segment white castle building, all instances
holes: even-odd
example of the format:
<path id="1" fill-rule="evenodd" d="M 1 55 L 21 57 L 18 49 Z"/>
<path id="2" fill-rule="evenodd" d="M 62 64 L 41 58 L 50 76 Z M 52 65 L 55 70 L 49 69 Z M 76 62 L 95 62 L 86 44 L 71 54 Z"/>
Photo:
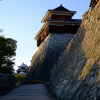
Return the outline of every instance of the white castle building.
<path id="1" fill-rule="evenodd" d="M 18 73 L 19 74 L 27 74 L 28 73 L 28 69 L 29 69 L 27 65 L 23 63 L 22 65 L 18 66 L 17 74 Z"/>

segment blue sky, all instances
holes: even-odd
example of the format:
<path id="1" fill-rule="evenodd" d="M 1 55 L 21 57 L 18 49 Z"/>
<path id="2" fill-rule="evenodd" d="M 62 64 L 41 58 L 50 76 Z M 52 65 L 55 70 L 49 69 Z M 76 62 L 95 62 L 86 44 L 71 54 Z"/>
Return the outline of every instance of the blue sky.
<path id="1" fill-rule="evenodd" d="M 28 65 L 30 65 L 30 62 L 34 53 L 35 53 L 37 49 L 36 40 L 34 38 L 42 26 L 43 24 L 42 25 L 41 21 L 48 9 L 53 9 L 55 8 L 61 4 L 66 8 L 70 10 L 78 11 L 77 12 L 77 14 L 72 18 L 81 19 L 83 14 L 88 10 L 89 6 L 91 0 L 3 0 L 1 1 L 0 2 L 0 28 L 4 29 L 3 30 L 2 34 L 6 37 L 9 37 L 14 39 L 17 40 L 17 48 L 15 64 L 15 69 L 17 69 L 17 66 L 21 65 L 23 62 Z"/>

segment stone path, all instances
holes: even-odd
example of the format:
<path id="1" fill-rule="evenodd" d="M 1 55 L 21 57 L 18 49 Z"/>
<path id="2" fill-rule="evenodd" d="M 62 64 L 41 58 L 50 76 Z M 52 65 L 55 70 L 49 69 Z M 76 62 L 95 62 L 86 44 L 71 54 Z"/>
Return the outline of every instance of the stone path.
<path id="1" fill-rule="evenodd" d="M 44 84 L 33 84 L 31 85 L 24 85 L 20 86 L 17 88 L 13 90 L 9 93 L 5 95 L 0 97 L 0 100 L 52 100 L 50 97 L 48 92 Z"/>

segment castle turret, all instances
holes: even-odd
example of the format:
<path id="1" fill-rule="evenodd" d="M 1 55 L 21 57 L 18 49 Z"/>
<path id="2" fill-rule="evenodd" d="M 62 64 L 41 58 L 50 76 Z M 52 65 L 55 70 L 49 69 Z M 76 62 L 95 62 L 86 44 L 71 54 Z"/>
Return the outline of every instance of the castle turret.
<path id="1" fill-rule="evenodd" d="M 48 35 L 50 33 L 56 33 L 63 34 L 61 33 L 69 34 L 67 33 L 72 34 L 76 34 L 77 31 L 80 25 L 81 21 L 81 20 L 76 19 L 72 19 L 73 15 L 77 12 L 75 11 L 71 11 L 65 8 L 61 5 L 60 6 L 52 10 L 48 10 L 46 14 L 42 20 L 41 22 L 45 23 L 41 29 L 38 33 L 35 38 L 37 41 L 37 46 L 39 46 L 45 39 Z"/>
<path id="2" fill-rule="evenodd" d="M 77 12 L 73 11 L 71 11 L 65 8 L 61 5 L 60 6 L 52 10 L 48 10 L 46 14 L 42 20 L 42 21 L 44 24 L 43 26 L 38 33 L 35 38 L 37 41 L 38 50 L 37 51 L 34 56 L 33 55 L 32 62 L 30 68 L 31 68 L 28 75 L 27 76 L 27 82 L 31 82 L 35 80 L 46 81 L 46 82 L 49 81 L 50 77 L 50 73 L 52 70 L 52 69 L 62 53 L 64 51 L 68 44 L 72 39 L 76 33 L 81 23 L 81 20 L 77 19 L 72 19 L 73 15 Z"/>
<path id="3" fill-rule="evenodd" d="M 22 65 L 18 66 L 17 74 L 18 73 L 19 74 L 23 74 L 21 75 L 26 74 L 28 73 L 28 69 L 29 69 L 27 65 L 23 63 Z"/>

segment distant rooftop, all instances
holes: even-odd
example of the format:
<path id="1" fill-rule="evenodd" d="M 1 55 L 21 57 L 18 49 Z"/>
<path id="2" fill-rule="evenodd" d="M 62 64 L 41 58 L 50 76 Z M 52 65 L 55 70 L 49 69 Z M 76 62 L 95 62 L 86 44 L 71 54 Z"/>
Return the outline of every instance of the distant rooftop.
<path id="1" fill-rule="evenodd" d="M 22 63 L 23 64 L 17 67 L 21 68 L 24 67 L 28 68 L 28 66 L 26 64 Z"/>

